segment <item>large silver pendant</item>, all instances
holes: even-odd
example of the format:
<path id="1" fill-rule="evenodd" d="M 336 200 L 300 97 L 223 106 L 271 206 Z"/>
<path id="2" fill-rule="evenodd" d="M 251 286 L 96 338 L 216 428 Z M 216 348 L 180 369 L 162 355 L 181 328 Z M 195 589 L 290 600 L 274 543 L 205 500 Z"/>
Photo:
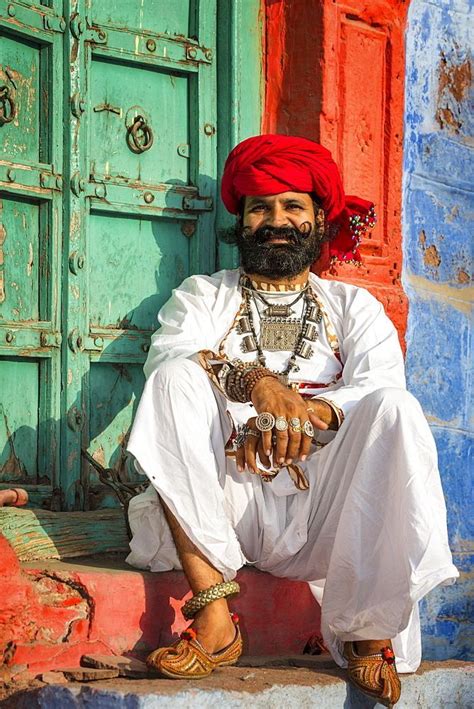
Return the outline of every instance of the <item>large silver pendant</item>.
<path id="1" fill-rule="evenodd" d="M 262 319 L 261 323 L 260 338 L 260 346 L 262 350 L 273 351 L 294 351 L 301 331 L 301 324 L 299 320 L 286 321 L 266 319 Z"/>

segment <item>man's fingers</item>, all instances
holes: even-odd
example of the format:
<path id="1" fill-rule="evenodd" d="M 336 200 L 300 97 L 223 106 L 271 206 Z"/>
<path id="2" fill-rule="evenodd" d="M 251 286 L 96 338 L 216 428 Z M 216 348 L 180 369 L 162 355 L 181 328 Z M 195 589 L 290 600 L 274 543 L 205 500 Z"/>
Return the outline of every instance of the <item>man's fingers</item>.
<path id="1" fill-rule="evenodd" d="M 252 472 L 257 473 L 256 455 L 258 444 L 259 444 L 260 436 L 250 434 L 247 437 L 244 445 L 245 457 L 246 462 L 247 466 Z"/>
<path id="2" fill-rule="evenodd" d="M 283 431 L 276 431 L 276 444 L 274 447 L 273 458 L 274 462 L 280 465 L 284 463 L 287 456 L 287 448 L 289 439 L 289 435 L 287 430 Z"/>
<path id="3" fill-rule="evenodd" d="M 324 422 L 315 414 L 311 412 L 307 412 L 310 420 L 314 427 L 320 430 L 328 430 L 329 426 Z"/>
<path id="4" fill-rule="evenodd" d="M 286 461 L 284 462 L 290 463 L 297 457 L 300 449 L 301 441 L 301 434 L 298 430 L 293 430 L 290 425 L 289 434 L 289 440 L 286 455 Z"/>
<path id="5" fill-rule="evenodd" d="M 264 449 L 264 445 L 263 444 L 262 439 L 261 437 L 258 443 L 257 450 L 258 456 L 261 462 L 264 467 L 269 468 L 271 467 L 271 462 L 269 457 L 266 453 Z"/>
<path id="6" fill-rule="evenodd" d="M 268 457 L 271 453 L 272 445 L 272 431 L 270 430 L 271 431 L 266 431 L 261 433 L 262 449 Z"/>
<path id="7" fill-rule="evenodd" d="M 236 456 L 235 454 L 237 469 L 240 473 L 244 471 L 245 463 L 245 454 L 244 447 L 242 446 L 236 450 Z"/>
<path id="8" fill-rule="evenodd" d="M 312 442 L 312 436 L 308 436 L 303 432 L 301 439 L 301 445 L 299 453 L 300 460 L 304 460 L 309 454 Z"/>

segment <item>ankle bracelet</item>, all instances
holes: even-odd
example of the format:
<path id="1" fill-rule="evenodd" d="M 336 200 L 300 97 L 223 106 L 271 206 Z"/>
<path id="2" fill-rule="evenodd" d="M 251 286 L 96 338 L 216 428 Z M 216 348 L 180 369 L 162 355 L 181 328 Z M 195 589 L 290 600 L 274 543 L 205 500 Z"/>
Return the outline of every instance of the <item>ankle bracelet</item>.
<path id="1" fill-rule="evenodd" d="M 186 620 L 190 620 L 203 608 L 214 601 L 224 598 L 237 593 L 240 591 L 240 587 L 238 583 L 234 581 L 230 581 L 217 584 L 194 595 L 187 601 L 182 608 L 183 615 Z"/>

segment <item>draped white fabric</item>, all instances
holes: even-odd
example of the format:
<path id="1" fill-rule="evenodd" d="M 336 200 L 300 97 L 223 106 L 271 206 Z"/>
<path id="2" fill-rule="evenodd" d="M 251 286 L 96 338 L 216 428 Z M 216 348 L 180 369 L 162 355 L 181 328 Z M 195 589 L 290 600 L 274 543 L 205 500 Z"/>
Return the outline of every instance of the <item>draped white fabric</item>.
<path id="1" fill-rule="evenodd" d="M 213 276 L 188 278 L 159 313 L 160 329 L 154 336 L 145 371 L 148 378 L 130 436 L 129 450 L 153 485 L 131 501 L 129 513 L 133 535 L 128 563 L 158 572 L 181 567 L 159 502 L 157 490 L 190 538 L 227 580 L 233 578 L 240 567 L 248 563 L 275 575 L 308 581 L 322 606 L 322 632 L 336 661 L 342 664 L 341 647 L 345 640 L 394 638 L 398 671 L 414 671 L 422 658 L 417 601 L 437 584 L 452 582 L 458 575 L 448 547 L 444 502 L 437 466 L 435 445 L 419 404 L 405 389 L 403 363 L 396 333 L 379 303 L 364 289 L 311 276 L 312 286 L 324 305 L 339 341 L 343 370 L 339 382 L 317 392 L 343 409 L 347 418 L 337 433 L 319 435 L 329 444 L 314 450 L 302 465 L 311 487 L 306 491 L 298 491 L 284 468 L 272 483 L 264 483 L 259 476 L 237 472 L 234 460 L 225 456 L 224 448 L 234 423 L 244 422 L 255 413 L 251 406 L 228 402 L 211 384 L 206 374 L 192 358 L 201 349 L 216 349 L 228 330 L 241 303 L 237 271 L 223 271 Z M 333 381 L 342 366 L 331 348 L 328 334 L 323 328 L 311 360 L 299 360 L 301 370 L 292 378 L 317 383 Z M 241 354 L 239 336 L 233 330 L 225 342 L 228 357 L 252 360 L 255 354 Z M 268 367 L 282 370 L 289 352 L 266 352 Z M 278 295 L 278 302 L 290 302 L 295 295 Z"/>

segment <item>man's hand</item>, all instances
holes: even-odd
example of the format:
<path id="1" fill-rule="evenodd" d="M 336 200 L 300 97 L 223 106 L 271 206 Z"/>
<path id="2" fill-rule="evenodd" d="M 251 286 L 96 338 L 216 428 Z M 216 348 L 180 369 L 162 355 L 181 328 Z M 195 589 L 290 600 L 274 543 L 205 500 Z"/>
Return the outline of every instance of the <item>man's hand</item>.
<path id="1" fill-rule="evenodd" d="M 318 430 L 325 430 L 338 427 L 334 423 L 335 416 L 331 407 L 325 402 L 314 400 L 304 401 L 299 394 L 289 389 L 274 378 L 266 377 L 257 382 L 252 390 L 252 401 L 257 413 L 269 412 L 276 418 L 281 416 L 289 422 L 291 418 L 299 418 L 302 426 L 308 419 Z M 289 464 L 296 459 L 305 460 L 310 450 L 312 438 L 302 432 L 296 431 L 289 425 L 286 431 L 278 431 L 274 427 L 273 431 L 262 432 L 260 437 L 249 436 L 244 447 L 237 455 L 237 463 L 240 468 L 246 462 L 249 467 L 256 472 L 256 453 L 258 453 L 263 465 L 270 467 L 270 456 L 273 452 L 273 465 Z M 254 419 L 250 419 L 248 424 L 252 429 L 256 428 Z M 273 435 L 275 443 L 272 442 Z"/>

